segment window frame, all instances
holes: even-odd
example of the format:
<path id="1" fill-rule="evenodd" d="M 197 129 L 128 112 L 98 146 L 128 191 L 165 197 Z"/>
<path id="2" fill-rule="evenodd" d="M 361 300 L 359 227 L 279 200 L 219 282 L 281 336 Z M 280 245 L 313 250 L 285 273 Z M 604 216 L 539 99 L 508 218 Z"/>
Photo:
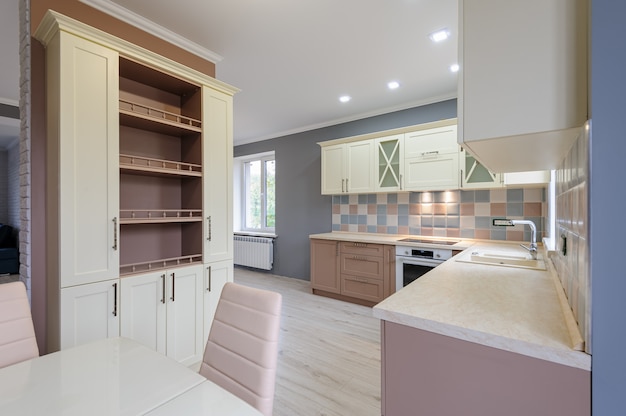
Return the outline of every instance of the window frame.
<path id="1" fill-rule="evenodd" d="M 253 233 L 266 233 L 275 234 L 275 227 L 267 227 L 267 179 L 265 166 L 268 161 L 273 161 L 276 167 L 275 152 L 266 152 L 237 158 L 241 165 L 240 170 L 240 194 L 241 199 L 240 220 L 240 230 Z M 260 228 L 255 228 L 249 227 L 246 221 L 247 205 L 247 187 L 248 183 L 247 170 L 248 163 L 258 161 L 261 163 L 261 174 L 262 192 L 261 215 L 263 223 Z M 275 224 L 276 219 L 273 220 Z M 275 200 L 274 205 L 275 208 Z"/>

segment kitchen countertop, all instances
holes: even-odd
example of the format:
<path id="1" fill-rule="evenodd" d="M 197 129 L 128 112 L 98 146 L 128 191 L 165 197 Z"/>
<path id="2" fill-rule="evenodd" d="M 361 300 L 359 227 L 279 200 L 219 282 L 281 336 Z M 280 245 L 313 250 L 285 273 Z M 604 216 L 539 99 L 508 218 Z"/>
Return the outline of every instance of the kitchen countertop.
<path id="1" fill-rule="evenodd" d="M 440 244 L 416 243 L 400 241 L 405 238 L 421 238 L 430 240 L 453 241 L 457 242 L 452 245 L 445 245 L 444 247 L 454 250 L 464 250 L 474 244 L 476 240 L 472 240 L 453 238 L 446 238 L 426 236 L 404 235 L 387 234 L 365 233 L 346 232 L 340 231 L 308 235 L 310 239 L 319 239 L 343 241 L 350 241 L 377 244 L 383 244 L 409 246 L 418 246 L 423 247 L 442 248 Z"/>
<path id="2" fill-rule="evenodd" d="M 589 371 L 591 367 L 591 356 L 581 351 L 583 343 L 571 310 L 551 261 L 545 258 L 546 270 L 537 270 L 464 262 L 475 251 L 485 250 L 522 255 L 528 253 L 516 243 L 491 241 L 460 240 L 457 244 L 445 247 L 464 251 L 384 300 L 373 308 L 373 315 L 380 319 L 532 357 Z M 309 236 L 313 238 L 399 245 L 411 245 L 398 240 L 409 236 L 359 233 L 333 232 Z M 547 253 L 541 253 L 540 258 L 545 257 Z"/>

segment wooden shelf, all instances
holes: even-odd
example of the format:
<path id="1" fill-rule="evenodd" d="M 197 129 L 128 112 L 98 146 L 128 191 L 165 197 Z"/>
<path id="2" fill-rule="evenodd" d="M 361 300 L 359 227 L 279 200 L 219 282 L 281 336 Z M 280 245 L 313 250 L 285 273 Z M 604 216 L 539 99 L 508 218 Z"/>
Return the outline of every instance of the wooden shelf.
<path id="1" fill-rule="evenodd" d="M 202 254 L 197 254 L 195 255 L 190 255 L 144 262 L 131 264 L 120 265 L 120 276 L 125 276 L 152 271 L 161 270 L 170 268 L 202 263 Z"/>
<path id="2" fill-rule="evenodd" d="M 151 210 L 120 210 L 120 224 L 136 224 L 159 223 L 173 223 L 196 222 L 202 222 L 202 209 L 181 209 L 177 210 L 167 209 L 159 210 L 153 209 Z"/>
<path id="3" fill-rule="evenodd" d="M 202 122 L 196 119 L 154 108 L 141 104 L 122 99 L 119 100 L 120 123 L 127 126 L 166 134 L 177 135 L 202 132 Z"/>
<path id="4" fill-rule="evenodd" d="M 120 171 L 124 173 L 142 173 L 152 175 L 179 176 L 202 177 L 202 165 L 152 158 L 124 154 L 120 154 Z"/>

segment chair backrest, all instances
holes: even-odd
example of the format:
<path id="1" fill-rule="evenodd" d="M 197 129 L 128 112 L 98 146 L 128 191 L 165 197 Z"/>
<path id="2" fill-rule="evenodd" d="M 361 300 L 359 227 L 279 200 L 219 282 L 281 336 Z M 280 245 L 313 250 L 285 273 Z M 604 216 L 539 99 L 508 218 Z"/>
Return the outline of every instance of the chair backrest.
<path id="1" fill-rule="evenodd" d="M 212 324 L 199 373 L 244 400 L 267 416 L 271 416 L 273 407 L 282 298 L 278 293 L 244 286 L 228 282 L 223 288 L 217 307 L 214 320 Z"/>
<path id="2" fill-rule="evenodd" d="M 0 284 L 0 368 L 4 367 L 39 356 L 39 352 L 35 335 L 30 306 L 24 284 L 20 281 L 8 283 Z"/>

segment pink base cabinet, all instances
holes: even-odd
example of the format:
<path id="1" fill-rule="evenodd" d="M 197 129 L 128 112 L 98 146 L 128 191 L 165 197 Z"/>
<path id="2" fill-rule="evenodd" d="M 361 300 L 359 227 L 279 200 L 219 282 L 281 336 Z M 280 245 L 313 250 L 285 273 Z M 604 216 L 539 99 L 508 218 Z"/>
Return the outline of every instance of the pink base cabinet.
<path id="1" fill-rule="evenodd" d="M 542 360 L 382 320 L 381 326 L 382 344 L 382 416 L 389 416 L 505 416 L 589 416 L 591 412 L 591 372 Z"/>

